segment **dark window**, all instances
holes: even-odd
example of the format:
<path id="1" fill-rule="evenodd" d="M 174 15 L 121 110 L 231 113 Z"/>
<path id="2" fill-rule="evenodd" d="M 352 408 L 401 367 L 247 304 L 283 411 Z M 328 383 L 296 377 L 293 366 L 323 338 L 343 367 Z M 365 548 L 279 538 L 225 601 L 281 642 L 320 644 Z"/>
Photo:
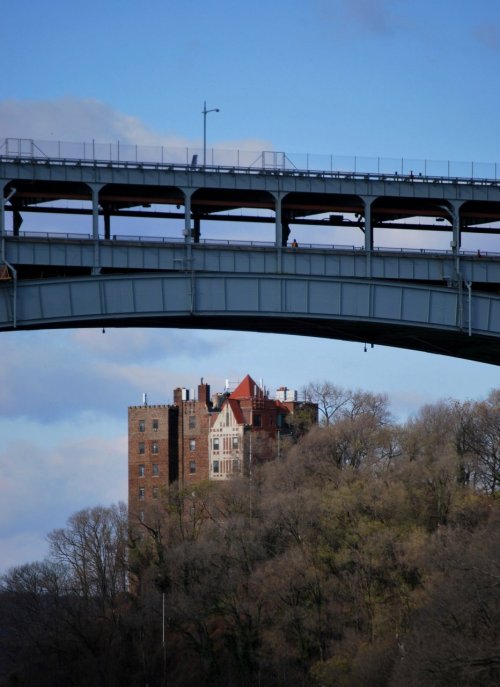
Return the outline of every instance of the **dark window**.
<path id="1" fill-rule="evenodd" d="M 213 438 L 213 449 L 218 451 L 219 449 L 219 438 L 217 437 L 215 438 Z"/>
<path id="2" fill-rule="evenodd" d="M 219 473 L 219 460 L 214 460 L 213 463 L 213 473 Z"/>
<path id="3" fill-rule="evenodd" d="M 261 416 L 256 414 L 256 415 L 253 416 L 253 425 L 256 427 L 261 427 Z"/>
<path id="4" fill-rule="evenodd" d="M 144 432 L 145 430 L 145 421 L 143 420 L 139 420 L 139 432 Z"/>
<path id="5" fill-rule="evenodd" d="M 140 477 L 144 477 L 145 475 L 145 466 L 144 464 L 140 464 L 138 467 L 138 473 Z"/>
<path id="6" fill-rule="evenodd" d="M 158 419 L 153 419 L 152 422 L 152 428 L 154 432 L 157 432 L 159 428 L 159 423 Z"/>
<path id="7" fill-rule="evenodd" d="M 196 416 L 194 415 L 190 415 L 189 418 L 189 427 L 190 429 L 194 429 L 196 426 Z"/>
<path id="8" fill-rule="evenodd" d="M 152 475 L 154 476 L 158 476 L 159 474 L 159 465 L 157 464 L 153 464 L 152 467 Z"/>
<path id="9" fill-rule="evenodd" d="M 139 490 L 139 498 L 140 500 L 144 500 L 145 496 L 145 489 L 144 487 L 140 487 Z"/>
<path id="10" fill-rule="evenodd" d="M 190 474 L 195 474 L 196 472 L 196 461 L 194 460 L 190 460 L 189 466 L 189 470 Z"/>
<path id="11" fill-rule="evenodd" d="M 145 452 L 145 446 L 144 442 L 140 442 L 139 445 L 139 454 L 144 454 Z"/>
<path id="12" fill-rule="evenodd" d="M 232 448 L 234 449 L 238 449 L 239 445 L 239 439 L 237 436 L 233 436 L 232 441 Z"/>

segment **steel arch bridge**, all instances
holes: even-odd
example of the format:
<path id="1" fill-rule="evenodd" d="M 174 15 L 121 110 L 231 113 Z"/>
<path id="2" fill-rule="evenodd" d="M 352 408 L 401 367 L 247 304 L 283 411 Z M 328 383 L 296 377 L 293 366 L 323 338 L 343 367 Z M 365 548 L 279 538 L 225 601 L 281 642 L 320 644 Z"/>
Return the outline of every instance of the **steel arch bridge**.
<path id="1" fill-rule="evenodd" d="M 500 365 L 500 254 L 461 250 L 463 234 L 500 234 L 500 185 L 494 180 L 432 178 L 287 170 L 132 163 L 9 155 L 0 157 L 0 330 L 84 327 L 164 327 L 233 329 L 315 336 L 403 347 Z M 449 230 L 450 251 L 378 250 L 373 242 L 378 228 Z M 288 244 L 289 229 L 296 224 L 334 227 L 357 226 L 363 237 L 361 246 L 302 245 L 297 249 Z M 266 222 L 271 230 L 271 241 L 205 241 L 201 234 L 202 223 L 211 220 L 238 222 L 242 216 L 245 222 Z M 51 216 L 88 215 L 89 233 L 21 231 L 23 217 L 34 212 Z M 120 235 L 120 218 L 131 216 L 146 222 L 174 220 L 181 229 L 178 236 L 145 238 Z M 116 233 L 111 232 L 111 221 L 119 226 Z"/>

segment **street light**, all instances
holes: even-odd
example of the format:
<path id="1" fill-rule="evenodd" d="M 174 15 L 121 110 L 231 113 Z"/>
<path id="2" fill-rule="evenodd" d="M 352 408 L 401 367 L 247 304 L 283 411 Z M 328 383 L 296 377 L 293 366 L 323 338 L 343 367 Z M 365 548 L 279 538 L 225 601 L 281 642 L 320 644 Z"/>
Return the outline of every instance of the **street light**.
<path id="1" fill-rule="evenodd" d="M 204 101 L 204 105 L 203 114 L 204 118 L 203 141 L 203 166 L 206 167 L 206 118 L 208 113 L 213 112 L 220 112 L 219 108 L 207 109 L 206 105 L 206 101 Z"/>

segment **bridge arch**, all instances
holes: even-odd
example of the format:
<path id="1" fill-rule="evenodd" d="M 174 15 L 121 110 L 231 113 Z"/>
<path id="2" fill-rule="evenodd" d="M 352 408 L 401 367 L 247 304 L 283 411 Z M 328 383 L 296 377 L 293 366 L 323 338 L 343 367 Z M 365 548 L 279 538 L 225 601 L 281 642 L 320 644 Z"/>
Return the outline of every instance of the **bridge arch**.
<path id="1" fill-rule="evenodd" d="M 500 352 L 497 342 L 500 335 L 500 298 L 484 294 L 472 295 L 471 310 L 473 317 L 469 331 L 460 325 L 460 311 L 467 307 L 467 300 L 452 289 L 367 280 L 304 276 L 264 275 L 217 273 L 162 272 L 158 273 L 37 280 L 21 282 L 17 285 L 17 329 L 143 326 L 212 329 L 229 329 L 306 335 L 394 346 L 500 364 Z M 12 329 L 13 305 L 8 288 L 0 287 L 0 330 Z"/>

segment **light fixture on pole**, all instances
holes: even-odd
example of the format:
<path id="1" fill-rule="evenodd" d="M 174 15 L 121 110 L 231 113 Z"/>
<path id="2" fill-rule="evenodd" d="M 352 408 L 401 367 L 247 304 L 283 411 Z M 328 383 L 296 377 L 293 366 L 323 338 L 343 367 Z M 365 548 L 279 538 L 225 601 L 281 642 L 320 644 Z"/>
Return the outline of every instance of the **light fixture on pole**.
<path id="1" fill-rule="evenodd" d="M 204 117 L 203 138 L 203 166 L 206 167 L 206 122 L 207 114 L 211 112 L 220 112 L 219 108 L 207 109 L 206 105 L 206 101 L 204 101 L 204 108 L 202 113 Z"/>

